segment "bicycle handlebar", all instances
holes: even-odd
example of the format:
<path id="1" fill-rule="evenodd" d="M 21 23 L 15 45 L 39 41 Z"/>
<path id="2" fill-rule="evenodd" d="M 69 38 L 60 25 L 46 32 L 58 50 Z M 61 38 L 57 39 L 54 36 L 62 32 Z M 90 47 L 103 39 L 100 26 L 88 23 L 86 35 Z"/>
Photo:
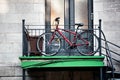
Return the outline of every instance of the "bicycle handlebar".
<path id="1" fill-rule="evenodd" d="M 84 26 L 84 24 L 82 23 L 75 23 L 76 26 L 77 24 L 77 28 L 76 33 L 78 29 L 78 28 L 82 26 Z"/>

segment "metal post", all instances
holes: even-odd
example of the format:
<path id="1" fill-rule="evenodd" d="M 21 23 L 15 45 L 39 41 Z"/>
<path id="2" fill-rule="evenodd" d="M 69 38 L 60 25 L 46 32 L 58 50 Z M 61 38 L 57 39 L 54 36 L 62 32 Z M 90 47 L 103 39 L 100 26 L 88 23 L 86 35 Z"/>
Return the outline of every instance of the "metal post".
<path id="1" fill-rule="evenodd" d="M 24 53 L 24 31 L 25 23 L 25 19 L 23 19 L 22 22 L 22 56 L 26 55 Z"/>
<path id="2" fill-rule="evenodd" d="M 24 31 L 25 23 L 25 19 L 23 19 L 22 22 L 22 56 L 26 55 L 24 53 Z M 25 69 L 23 69 L 22 72 L 23 73 L 22 76 L 23 80 L 25 80 Z"/>
<path id="3" fill-rule="evenodd" d="M 100 80 L 103 80 L 103 68 L 101 66 L 100 71 Z"/>
<path id="4" fill-rule="evenodd" d="M 70 27 L 70 21 L 69 23 L 70 19 L 70 0 L 64 0 L 64 26 L 65 24 L 64 29 L 68 30 Z M 71 51 L 66 49 L 66 47 L 69 45 L 64 41 L 63 49 L 64 48 L 65 49 L 65 53 L 68 53 L 69 55 L 70 57 L 70 55 L 69 51 Z M 69 33 L 65 33 L 66 37 L 67 35 L 69 39 Z"/>
<path id="5" fill-rule="evenodd" d="M 51 0 L 45 0 L 45 32 L 50 32 L 51 30 Z"/>
<path id="6" fill-rule="evenodd" d="M 23 69 L 22 74 L 23 72 L 22 76 L 22 80 L 26 80 L 25 71 L 25 69 Z"/>
<path id="7" fill-rule="evenodd" d="M 93 0 L 87 0 L 88 2 L 88 29 L 91 29 L 89 30 L 93 29 Z"/>
<path id="8" fill-rule="evenodd" d="M 75 31 L 75 26 L 74 28 L 75 20 L 75 0 L 70 0 L 69 3 L 69 26 L 70 24 L 69 28 L 71 31 Z M 76 50 L 68 50 L 70 51 L 70 55 L 75 55 L 75 54 L 71 54 L 74 52 L 75 53 L 75 51 Z M 72 42 L 73 37 L 70 33 L 69 35 L 69 40 L 71 40 Z"/>
<path id="9" fill-rule="evenodd" d="M 25 23 L 25 19 L 23 19 L 22 22 L 22 56 L 25 56 L 24 49 L 24 31 Z M 25 69 L 23 69 L 22 72 L 23 73 L 22 76 L 22 80 L 25 80 Z"/>
<path id="10" fill-rule="evenodd" d="M 99 30 L 99 54 L 101 57 L 101 21 L 103 20 L 99 19 L 99 28 L 98 26 Z"/>

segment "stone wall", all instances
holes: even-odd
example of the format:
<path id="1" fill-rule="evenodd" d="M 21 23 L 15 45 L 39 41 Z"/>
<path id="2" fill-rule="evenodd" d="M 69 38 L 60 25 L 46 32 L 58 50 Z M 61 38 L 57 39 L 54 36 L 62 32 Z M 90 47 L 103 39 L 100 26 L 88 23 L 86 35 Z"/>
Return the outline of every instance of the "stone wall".
<path id="1" fill-rule="evenodd" d="M 22 19 L 24 19 L 26 20 L 26 24 L 43 24 L 44 26 L 45 16 L 45 5 L 44 1 L 46 0 L 0 0 L 0 80 L 22 80 L 21 75 L 22 77 L 22 70 L 20 66 L 20 63 L 19 56 L 23 55 L 22 54 Z"/>
<path id="2" fill-rule="evenodd" d="M 111 42 L 118 45 L 119 47 L 120 45 L 120 34 L 119 36 L 120 32 L 120 0 L 94 0 L 94 23 L 97 24 L 98 24 L 98 19 L 102 19 L 102 29 L 104 32 L 106 36 L 106 39 Z M 120 49 L 114 46 L 109 44 L 109 48 L 114 51 L 120 54 Z M 116 66 L 116 71 L 120 71 L 120 64 L 114 61 L 113 61 L 115 68 Z M 118 56 L 112 53 L 112 57 L 120 61 L 120 56 Z"/>

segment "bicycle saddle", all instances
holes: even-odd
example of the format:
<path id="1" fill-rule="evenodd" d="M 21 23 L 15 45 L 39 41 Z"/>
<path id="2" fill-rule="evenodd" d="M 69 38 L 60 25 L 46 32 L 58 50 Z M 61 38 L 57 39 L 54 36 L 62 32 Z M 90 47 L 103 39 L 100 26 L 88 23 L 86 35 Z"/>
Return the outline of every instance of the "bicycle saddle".
<path id="1" fill-rule="evenodd" d="M 75 23 L 75 25 L 80 26 L 84 26 L 84 24 L 82 23 Z"/>

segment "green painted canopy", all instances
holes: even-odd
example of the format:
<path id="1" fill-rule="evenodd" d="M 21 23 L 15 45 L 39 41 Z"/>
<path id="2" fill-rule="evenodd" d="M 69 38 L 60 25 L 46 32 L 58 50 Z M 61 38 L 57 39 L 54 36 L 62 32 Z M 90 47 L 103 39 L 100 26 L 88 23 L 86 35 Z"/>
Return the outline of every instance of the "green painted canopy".
<path id="1" fill-rule="evenodd" d="M 18 58 L 21 60 L 21 66 L 23 69 L 32 68 L 47 68 L 54 67 L 52 68 L 57 67 L 103 67 L 104 65 L 103 61 L 104 57 L 105 56 L 23 56 Z"/>

